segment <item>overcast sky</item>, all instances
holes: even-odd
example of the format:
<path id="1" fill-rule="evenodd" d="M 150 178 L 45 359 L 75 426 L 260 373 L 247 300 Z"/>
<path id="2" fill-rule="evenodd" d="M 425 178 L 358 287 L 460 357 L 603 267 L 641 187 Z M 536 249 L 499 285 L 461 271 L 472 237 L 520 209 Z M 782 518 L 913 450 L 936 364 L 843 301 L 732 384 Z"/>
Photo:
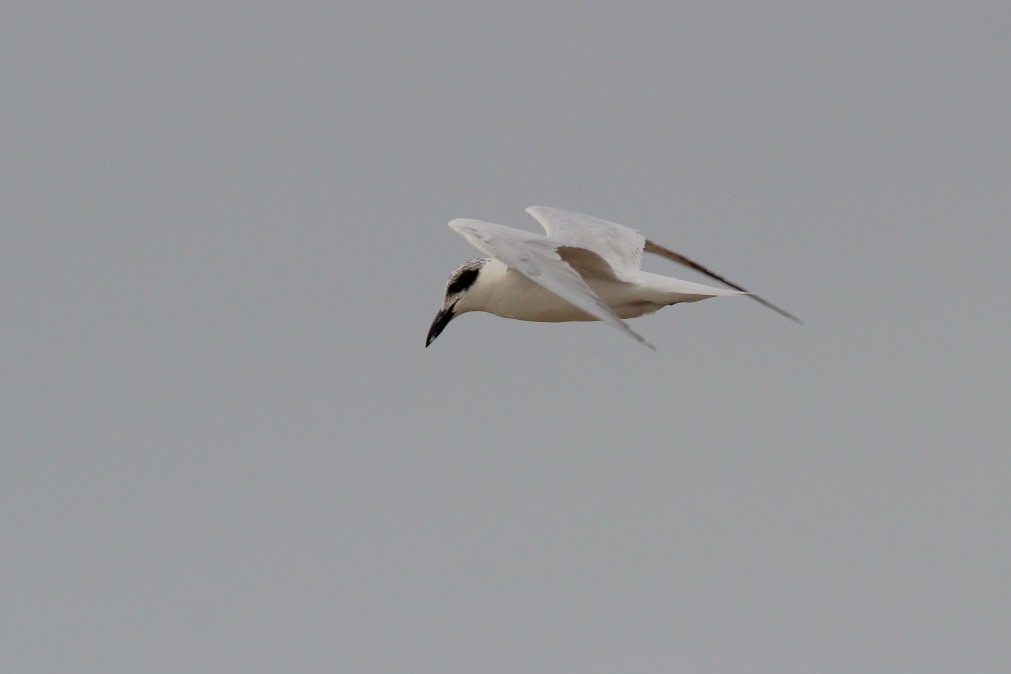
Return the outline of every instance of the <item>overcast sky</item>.
<path id="1" fill-rule="evenodd" d="M 98 2 L 6 2 L 0 27 L 0 316 L 0 670 L 13 673 L 264 672 L 1006 672 L 1011 670 L 1011 310 L 1011 6 L 1006 2 L 283 2 Z M 429 350 L 422 345 L 451 270 L 477 253 L 445 223 L 462 216 L 538 230 L 522 209 L 533 203 L 575 209 L 637 228 L 803 317 L 801 327 L 742 297 L 669 308 L 630 324 L 659 349 L 654 353 L 600 324 L 534 324 L 471 313 L 453 322 Z M 656 258 L 651 271 L 702 279 Z"/>

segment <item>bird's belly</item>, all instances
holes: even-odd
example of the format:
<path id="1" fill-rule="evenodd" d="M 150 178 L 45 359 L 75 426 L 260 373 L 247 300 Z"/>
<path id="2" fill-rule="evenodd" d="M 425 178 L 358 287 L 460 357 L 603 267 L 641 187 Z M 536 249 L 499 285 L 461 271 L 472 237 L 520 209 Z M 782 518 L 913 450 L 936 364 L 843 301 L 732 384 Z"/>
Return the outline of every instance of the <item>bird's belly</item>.
<path id="1" fill-rule="evenodd" d="M 506 272 L 509 279 L 495 299 L 485 309 L 498 316 L 519 320 L 545 322 L 593 321 L 597 319 L 513 270 Z M 666 305 L 644 299 L 635 285 L 588 278 L 588 284 L 601 299 L 621 318 L 632 318 L 656 311 Z"/>

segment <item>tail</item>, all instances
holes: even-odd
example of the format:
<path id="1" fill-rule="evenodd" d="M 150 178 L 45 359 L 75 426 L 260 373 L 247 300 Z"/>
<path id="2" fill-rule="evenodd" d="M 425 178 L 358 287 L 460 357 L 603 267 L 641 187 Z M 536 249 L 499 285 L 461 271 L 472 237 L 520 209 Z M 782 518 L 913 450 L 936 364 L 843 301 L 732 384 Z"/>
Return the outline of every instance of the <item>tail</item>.
<path id="1" fill-rule="evenodd" d="M 653 279 L 669 299 L 669 303 L 693 302 L 719 296 L 730 296 L 751 295 L 750 292 L 710 286 L 668 277 L 657 276 Z"/>

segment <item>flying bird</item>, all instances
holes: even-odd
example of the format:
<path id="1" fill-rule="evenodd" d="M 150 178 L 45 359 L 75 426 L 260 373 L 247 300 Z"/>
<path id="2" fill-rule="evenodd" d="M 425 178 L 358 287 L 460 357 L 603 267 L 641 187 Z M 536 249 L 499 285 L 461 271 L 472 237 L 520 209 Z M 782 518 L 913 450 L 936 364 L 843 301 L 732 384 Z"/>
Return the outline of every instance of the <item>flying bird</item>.
<path id="1" fill-rule="evenodd" d="M 533 206 L 525 210 L 543 226 L 545 235 L 472 219 L 454 219 L 447 224 L 487 256 L 468 261 L 452 272 L 447 283 L 443 303 L 427 334 L 426 347 L 434 341 L 454 317 L 467 312 L 484 311 L 506 318 L 543 322 L 587 321 L 600 320 L 654 350 L 653 346 L 621 320 L 655 312 L 666 306 L 721 296 L 746 295 L 799 324 L 800 319 L 682 255 L 653 242 L 634 229 L 587 215 L 558 208 Z M 640 263 L 644 251 L 665 257 L 723 283 L 733 289 L 718 288 L 643 271 Z"/>

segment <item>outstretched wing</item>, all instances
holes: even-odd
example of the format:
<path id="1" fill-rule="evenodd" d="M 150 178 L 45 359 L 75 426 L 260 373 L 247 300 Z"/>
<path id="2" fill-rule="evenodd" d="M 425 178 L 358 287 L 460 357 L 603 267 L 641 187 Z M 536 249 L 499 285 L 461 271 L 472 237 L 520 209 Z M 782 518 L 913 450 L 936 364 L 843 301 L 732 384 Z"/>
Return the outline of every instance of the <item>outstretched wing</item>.
<path id="1" fill-rule="evenodd" d="M 625 270 L 639 270 L 645 241 L 642 234 L 631 228 L 581 213 L 553 207 L 531 206 L 525 210 L 543 226 L 548 236 L 568 246 L 587 249 L 599 255 L 608 262 L 620 277 Z"/>
<path id="2" fill-rule="evenodd" d="M 622 225 L 577 212 L 551 207 L 533 206 L 526 209 L 544 228 L 548 236 L 568 246 L 587 249 L 601 256 L 612 268 L 616 276 L 622 277 L 625 270 L 640 270 L 643 251 L 654 253 L 685 266 L 738 290 L 749 294 L 751 298 L 795 322 L 802 323 L 800 319 L 770 302 L 682 255 L 646 239 L 640 232 Z"/>
<path id="3" fill-rule="evenodd" d="M 644 250 L 656 254 L 683 265 L 740 291 L 748 293 L 751 298 L 789 319 L 802 324 L 801 320 L 788 312 L 757 295 L 713 272 L 702 265 L 684 256 L 651 241 L 646 239 Z"/>
<path id="4" fill-rule="evenodd" d="M 448 226 L 463 236 L 480 251 L 497 259 L 557 296 L 597 319 L 617 329 L 654 350 L 655 348 L 630 328 L 604 303 L 573 268 L 560 257 L 557 248 L 571 243 L 553 240 L 541 235 L 501 225 L 469 219 L 453 219 Z"/>

